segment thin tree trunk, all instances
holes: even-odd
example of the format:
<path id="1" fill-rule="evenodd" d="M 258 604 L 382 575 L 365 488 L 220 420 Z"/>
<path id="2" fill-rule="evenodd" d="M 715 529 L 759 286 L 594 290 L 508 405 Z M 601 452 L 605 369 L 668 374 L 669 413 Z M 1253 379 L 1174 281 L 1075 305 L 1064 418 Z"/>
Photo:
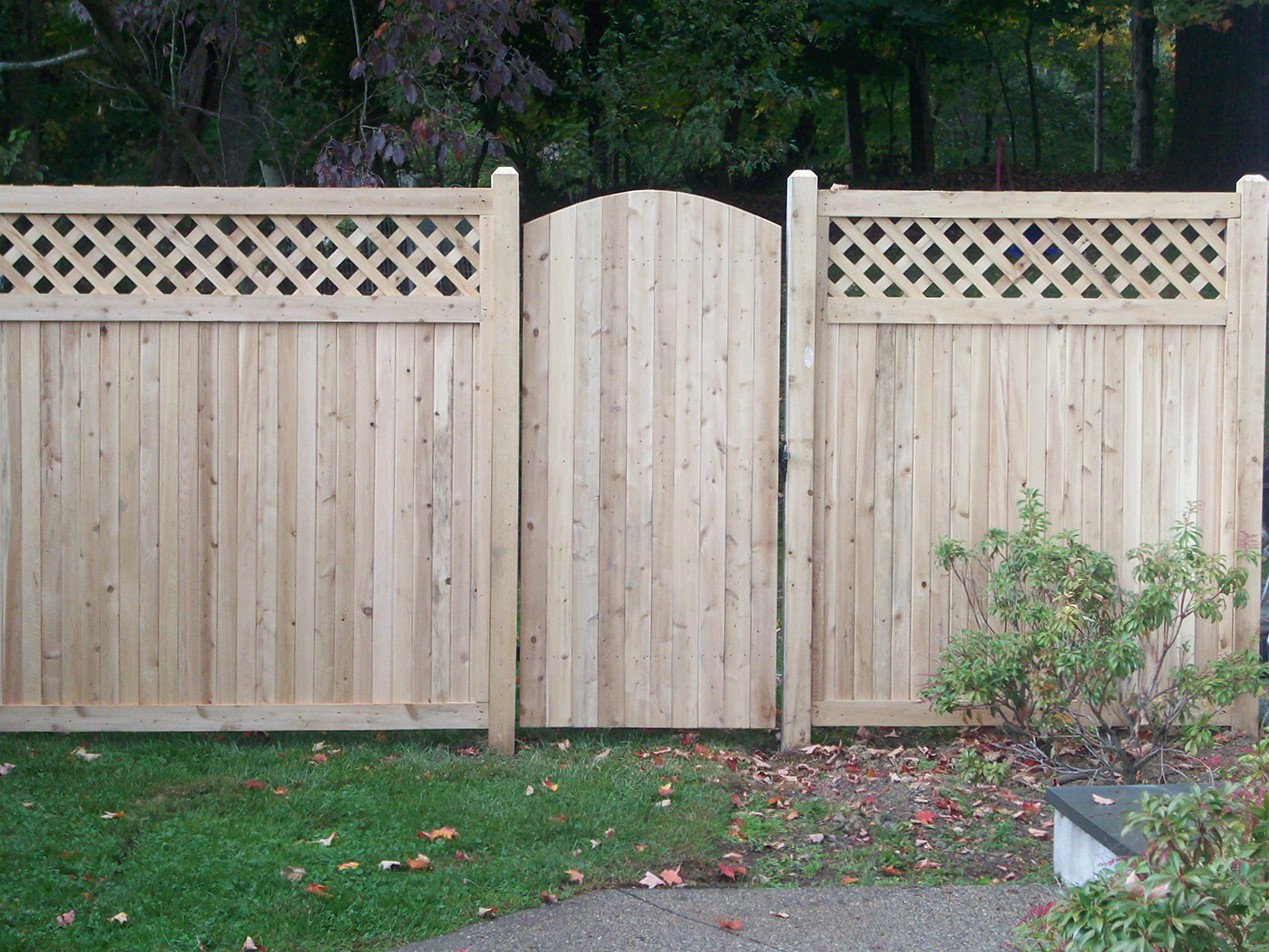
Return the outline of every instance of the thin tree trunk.
<path id="1" fill-rule="evenodd" d="M 1100 35 L 1096 46 L 1095 67 L 1093 140 L 1093 172 L 1098 173 L 1104 172 L 1104 89 L 1105 73 L 1104 38 Z"/>
<path id="2" fill-rule="evenodd" d="M 867 181 L 869 177 L 867 154 L 866 133 L 862 103 L 860 78 L 857 74 L 851 73 L 845 76 L 847 143 L 850 152 L 852 175 L 857 182 Z"/>
<path id="3" fill-rule="evenodd" d="M 1154 49 L 1157 26 L 1153 0 L 1140 0 L 1130 15 L 1131 67 L 1133 94 L 1131 149 L 1131 166 L 1138 171 L 1153 167 L 1155 159 L 1155 90 L 1158 72 L 1154 64 Z"/>
<path id="4" fill-rule="evenodd" d="M 933 174 L 935 163 L 933 124 L 930 101 L 928 60 L 924 35 L 914 30 L 908 38 L 908 95 L 911 154 L 911 172 L 918 176 Z"/>
<path id="5" fill-rule="evenodd" d="M 994 65 L 1001 91 L 1003 104 L 1004 104 L 1010 132 L 1009 136 L 1011 153 L 1011 160 L 1013 165 L 1018 165 L 1017 136 L 1017 124 L 1007 83 L 1003 70 L 1003 66 L 996 58 L 990 44 L 988 44 L 988 52 L 991 61 Z"/>
<path id="6" fill-rule="evenodd" d="M 1033 54 L 1033 44 L 1036 14 L 1036 7 L 1034 1 L 1028 5 L 1028 16 L 1023 48 L 1027 79 L 1033 143 L 1034 168 L 1038 170 L 1042 168 L 1042 134 L 1038 101 L 1037 78 Z"/>

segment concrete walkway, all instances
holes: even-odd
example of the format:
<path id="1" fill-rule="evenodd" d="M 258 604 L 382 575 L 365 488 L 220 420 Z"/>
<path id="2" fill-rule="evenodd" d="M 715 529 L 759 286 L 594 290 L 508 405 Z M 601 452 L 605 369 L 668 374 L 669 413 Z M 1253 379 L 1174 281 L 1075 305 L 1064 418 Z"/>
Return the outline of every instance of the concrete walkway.
<path id="1" fill-rule="evenodd" d="M 407 946 L 400 952 L 626 952 L 701 952 L 717 950 L 775 950 L 791 952 L 992 952 L 1006 948 L 1014 927 L 1031 907 L 1057 897 L 1057 887 L 1006 885 L 914 888 L 890 887 L 678 889 L 622 889 L 602 891 L 469 926 L 455 933 Z M 740 932 L 729 932 L 718 927 L 718 920 L 739 920 Z"/>

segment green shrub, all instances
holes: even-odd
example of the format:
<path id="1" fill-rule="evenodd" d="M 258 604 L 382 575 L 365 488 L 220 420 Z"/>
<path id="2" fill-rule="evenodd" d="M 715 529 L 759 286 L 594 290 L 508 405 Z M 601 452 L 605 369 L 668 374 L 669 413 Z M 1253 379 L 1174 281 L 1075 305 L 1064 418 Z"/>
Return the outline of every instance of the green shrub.
<path id="1" fill-rule="evenodd" d="M 1225 656 L 1199 669 L 1181 636 L 1191 618 L 1218 622 L 1230 600 L 1237 608 L 1247 603 L 1247 569 L 1236 563 L 1256 556 L 1241 552 L 1235 564 L 1203 550 L 1193 511 L 1187 512 L 1167 542 L 1142 546 L 1128 553 L 1138 591 L 1127 591 L 1119 584 L 1114 560 L 1068 531 L 1055 532 L 1038 492 L 1026 490 L 1019 504 L 1021 527 L 1015 532 L 992 528 L 974 547 L 944 537 L 934 551 L 941 565 L 958 579 L 968 596 L 974 625 L 952 637 L 924 693 L 937 712 L 988 710 L 1014 738 L 1052 761 L 1066 751 L 1135 783 L 1143 764 L 1176 743 L 1192 752 L 1210 741 L 1212 711 L 1257 688 L 1261 667 L 1258 656 L 1248 652 Z"/>
<path id="2" fill-rule="evenodd" d="M 1011 777 L 1011 767 L 1008 761 L 1004 760 L 991 761 L 976 748 L 970 747 L 962 751 L 956 759 L 954 766 L 959 779 L 968 784 L 1002 785 Z"/>
<path id="3" fill-rule="evenodd" d="M 1043 914 L 1019 929 L 1023 947 L 1038 952 L 1107 952 L 1161 950 L 1248 950 L 1269 948 L 1269 741 L 1263 741 L 1239 766 L 1240 777 L 1219 787 L 1166 798 L 1143 795 L 1141 811 L 1129 818 L 1128 828 L 1140 831 L 1149 843 L 1143 855 L 1124 860 L 1098 878 L 1072 890 Z"/>

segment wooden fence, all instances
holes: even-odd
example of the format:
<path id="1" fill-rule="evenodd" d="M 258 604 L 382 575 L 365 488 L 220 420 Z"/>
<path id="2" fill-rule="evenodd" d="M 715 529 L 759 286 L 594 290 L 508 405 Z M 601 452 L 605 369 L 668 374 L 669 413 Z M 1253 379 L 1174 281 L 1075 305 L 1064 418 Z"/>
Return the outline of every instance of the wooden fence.
<path id="1" fill-rule="evenodd" d="M 1040 489 L 1057 522 L 1113 554 L 1164 537 L 1192 501 L 1207 543 L 1233 559 L 1236 548 L 1258 548 L 1264 375 L 1266 196 L 1264 179 L 1245 179 L 1236 194 L 1188 195 L 930 193 L 818 191 L 812 174 L 797 173 L 789 185 L 788 432 L 785 744 L 801 743 L 812 724 L 938 724 L 919 694 L 949 635 L 967 622 L 967 604 L 932 559 L 931 546 L 943 535 L 974 541 L 990 527 L 1016 525 L 1015 506 L 1024 486 Z M 1256 648 L 1257 598 L 1245 610 L 1191 632 L 1200 663 L 1232 648 Z M 1254 701 L 1238 721 L 1254 725 Z"/>
<path id="2" fill-rule="evenodd" d="M 918 694 L 966 606 L 929 553 L 942 534 L 969 540 L 1010 524 L 1023 487 L 1040 488 L 1059 522 L 1113 553 L 1162 537 L 1192 500 L 1208 543 L 1228 555 L 1258 539 L 1265 342 L 1267 183 L 1251 176 L 1234 195 L 822 192 L 810 172 L 789 179 L 785 340 L 780 341 L 780 247 L 777 227 L 712 201 L 657 191 L 605 197 L 528 224 L 521 262 L 516 174 L 499 170 L 490 189 L 365 191 L 0 188 L 0 730 L 486 727 L 497 750 L 514 745 L 518 619 L 521 725 L 769 728 L 776 722 L 777 574 L 783 560 L 783 744 L 804 744 L 812 724 L 937 724 Z M 1198 660 L 1256 643 L 1256 598 L 1243 612 L 1192 631 Z M 777 521 L 781 387 L 787 467 L 782 550 Z M 1256 723 L 1250 697 L 1234 711 L 1239 727 Z"/>
<path id="3" fill-rule="evenodd" d="M 514 724 L 518 197 L 515 173 L 499 171 L 490 190 L 238 190 L 5 188 L 0 195 L 0 551 L 7 555 L 0 582 L 0 729 L 488 728 L 495 747 L 510 749 Z"/>
<path id="4" fill-rule="evenodd" d="M 521 723 L 527 726 L 773 727 L 775 723 L 780 228 L 746 212 L 695 196 L 648 190 L 592 200 L 529 223 L 525 228 L 521 578 Z"/>

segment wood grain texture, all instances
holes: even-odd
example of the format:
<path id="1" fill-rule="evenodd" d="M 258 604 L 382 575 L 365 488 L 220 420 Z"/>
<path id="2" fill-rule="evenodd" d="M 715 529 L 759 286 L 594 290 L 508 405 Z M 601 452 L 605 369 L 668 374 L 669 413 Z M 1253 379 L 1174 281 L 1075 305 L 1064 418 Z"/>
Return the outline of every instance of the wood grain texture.
<path id="1" fill-rule="evenodd" d="M 523 374 L 521 564 L 522 619 L 521 724 L 568 726 L 774 726 L 776 540 L 774 506 L 778 332 L 778 231 L 770 223 L 695 196 L 636 191 L 564 209 L 526 227 Z"/>

